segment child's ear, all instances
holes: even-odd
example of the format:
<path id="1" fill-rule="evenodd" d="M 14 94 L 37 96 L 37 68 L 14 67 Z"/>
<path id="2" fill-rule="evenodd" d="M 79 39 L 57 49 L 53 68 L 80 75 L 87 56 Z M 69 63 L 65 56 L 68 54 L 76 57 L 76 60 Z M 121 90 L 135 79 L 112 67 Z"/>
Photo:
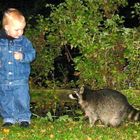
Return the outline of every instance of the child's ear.
<path id="1" fill-rule="evenodd" d="M 8 31 L 8 25 L 5 25 L 4 28 L 7 33 Z"/>

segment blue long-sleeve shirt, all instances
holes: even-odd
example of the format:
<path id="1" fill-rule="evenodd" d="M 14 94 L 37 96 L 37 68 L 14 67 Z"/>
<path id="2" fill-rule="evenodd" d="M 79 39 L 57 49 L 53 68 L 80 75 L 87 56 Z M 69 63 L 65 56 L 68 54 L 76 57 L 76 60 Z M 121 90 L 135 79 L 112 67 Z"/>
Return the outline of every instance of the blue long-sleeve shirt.
<path id="1" fill-rule="evenodd" d="M 30 71 L 30 62 L 32 62 L 35 58 L 35 50 L 32 45 L 32 44 L 24 35 L 20 37 L 15 39 L 7 37 L 3 30 L 0 33 L 0 84 L 10 84 L 15 81 L 23 80 L 24 81 L 29 79 Z M 23 59 L 21 60 L 16 60 L 14 57 L 14 52 L 21 52 L 23 55 Z"/>

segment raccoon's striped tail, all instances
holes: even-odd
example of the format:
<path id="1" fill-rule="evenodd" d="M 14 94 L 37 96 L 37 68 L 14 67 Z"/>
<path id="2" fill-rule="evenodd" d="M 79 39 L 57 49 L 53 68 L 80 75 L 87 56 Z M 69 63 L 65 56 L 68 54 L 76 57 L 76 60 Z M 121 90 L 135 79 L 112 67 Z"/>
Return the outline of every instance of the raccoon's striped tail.
<path id="1" fill-rule="evenodd" d="M 140 121 L 140 110 L 138 110 L 135 108 L 131 106 L 130 107 L 128 113 L 128 118 L 129 120 Z"/>

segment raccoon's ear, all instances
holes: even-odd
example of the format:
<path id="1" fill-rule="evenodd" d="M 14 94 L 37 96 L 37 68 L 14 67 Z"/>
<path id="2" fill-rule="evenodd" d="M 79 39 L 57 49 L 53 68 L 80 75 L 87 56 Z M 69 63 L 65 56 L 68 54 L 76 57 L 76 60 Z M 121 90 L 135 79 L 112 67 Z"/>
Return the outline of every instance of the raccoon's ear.
<path id="1" fill-rule="evenodd" d="M 83 85 L 80 87 L 79 94 L 83 94 L 84 92 L 84 85 Z"/>

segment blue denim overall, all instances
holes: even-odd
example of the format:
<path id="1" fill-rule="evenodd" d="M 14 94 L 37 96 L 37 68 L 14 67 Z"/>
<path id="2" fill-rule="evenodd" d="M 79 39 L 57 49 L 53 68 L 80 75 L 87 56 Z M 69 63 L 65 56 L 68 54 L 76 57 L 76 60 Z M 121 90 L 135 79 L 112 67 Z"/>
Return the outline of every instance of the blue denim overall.
<path id="1" fill-rule="evenodd" d="M 0 32 L 0 114 L 3 118 L 5 122 L 9 122 L 14 123 L 23 121 L 27 121 L 30 122 L 31 113 L 30 110 L 30 105 L 29 86 L 28 84 L 30 72 L 30 62 L 34 61 L 35 55 L 35 50 L 32 46 L 31 42 L 24 36 L 22 36 L 16 39 L 12 39 L 8 38 L 3 30 L 1 31 Z M 14 52 L 16 51 L 20 51 L 23 55 L 23 59 L 21 60 L 16 60 L 14 57 Z"/>

